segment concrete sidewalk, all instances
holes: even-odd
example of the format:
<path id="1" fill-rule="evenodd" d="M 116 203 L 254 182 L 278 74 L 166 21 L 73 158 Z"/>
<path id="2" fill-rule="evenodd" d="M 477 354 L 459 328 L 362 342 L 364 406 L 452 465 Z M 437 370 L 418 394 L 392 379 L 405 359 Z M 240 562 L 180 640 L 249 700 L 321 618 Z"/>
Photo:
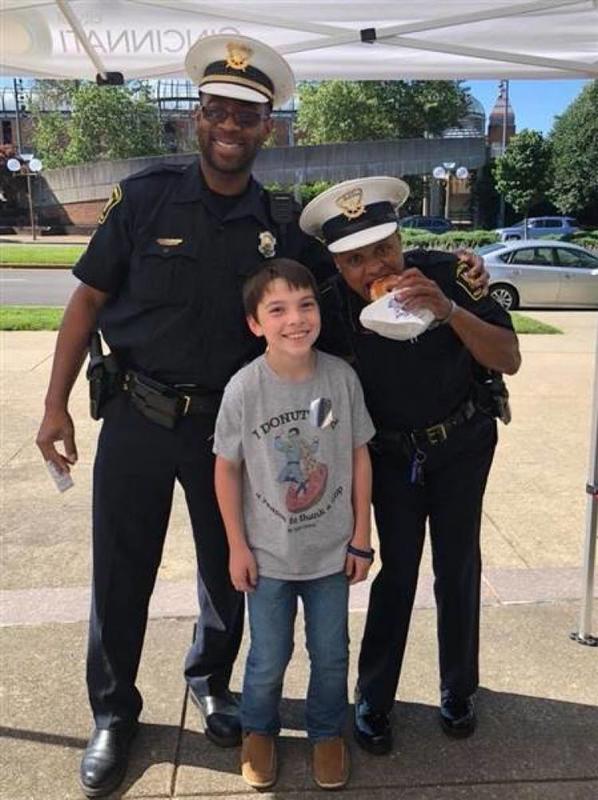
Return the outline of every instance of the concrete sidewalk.
<path id="1" fill-rule="evenodd" d="M 529 314 L 562 328 L 564 336 L 522 336 L 523 368 L 508 382 L 512 397 L 514 423 L 500 429 L 500 443 L 487 492 L 483 524 L 484 573 L 482 635 L 482 689 L 479 695 L 479 732 L 470 740 L 455 743 L 441 735 L 436 722 L 437 684 L 435 621 L 428 552 L 425 556 L 396 714 L 397 748 L 389 758 L 373 758 L 353 748 L 354 770 L 347 798 L 445 800 L 488 798 L 583 800 L 598 796 L 598 650 L 571 643 L 567 633 L 577 627 L 582 580 L 580 570 L 585 516 L 591 397 L 597 312 L 544 312 Z M 81 796 L 77 784 L 78 763 L 91 726 L 85 695 L 84 664 L 89 572 L 90 471 L 98 425 L 87 418 L 86 386 L 78 381 L 71 409 L 77 425 L 79 463 L 74 471 L 75 487 L 64 495 L 57 494 L 39 459 L 34 443 L 56 334 L 7 333 L 0 342 L 2 438 L 0 445 L 3 523 L 0 588 L 3 743 L 0 770 L 1 800 L 64 800 Z M 181 671 L 195 613 L 193 548 L 181 494 L 177 495 L 153 603 L 139 682 L 145 701 L 143 724 L 123 791 L 115 797 L 243 798 L 252 796 L 238 776 L 238 751 L 219 751 L 205 740 L 195 708 L 188 705 Z M 302 730 L 302 707 L 308 662 L 298 633 L 296 653 L 285 685 L 280 782 L 268 797 L 316 798 L 320 793 L 310 778 L 309 751 Z M 364 584 L 351 592 L 352 684 L 368 589 Z M 234 678 L 234 688 L 240 689 L 241 657 Z"/>

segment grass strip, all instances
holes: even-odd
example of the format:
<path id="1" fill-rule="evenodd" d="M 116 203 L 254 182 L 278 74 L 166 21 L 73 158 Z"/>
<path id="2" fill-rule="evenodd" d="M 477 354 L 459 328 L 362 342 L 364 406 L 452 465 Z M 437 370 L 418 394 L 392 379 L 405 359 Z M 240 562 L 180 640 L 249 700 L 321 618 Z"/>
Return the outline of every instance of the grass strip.
<path id="1" fill-rule="evenodd" d="M 81 244 L 73 245 L 35 244 L 24 243 L 24 244 L 3 243 L 0 246 L 0 266 L 6 267 L 51 266 L 57 266 L 72 267 L 87 247 Z"/>
<path id="2" fill-rule="evenodd" d="M 60 307 L 26 306 L 17 306 L 1 305 L 0 310 L 0 330 L 9 331 L 50 331 L 59 329 L 64 309 Z M 518 334 L 562 334 L 562 330 L 555 327 L 523 315 L 517 312 L 513 312 L 512 317 L 515 330 Z"/>
<path id="3" fill-rule="evenodd" d="M 563 334 L 562 330 L 554 326 L 526 316 L 518 312 L 511 312 L 511 316 L 516 334 Z"/>
<path id="4" fill-rule="evenodd" d="M 59 307 L 27 306 L 15 306 L 1 305 L 0 310 L 0 330 L 7 331 L 53 331 L 59 328 L 65 308 Z"/>

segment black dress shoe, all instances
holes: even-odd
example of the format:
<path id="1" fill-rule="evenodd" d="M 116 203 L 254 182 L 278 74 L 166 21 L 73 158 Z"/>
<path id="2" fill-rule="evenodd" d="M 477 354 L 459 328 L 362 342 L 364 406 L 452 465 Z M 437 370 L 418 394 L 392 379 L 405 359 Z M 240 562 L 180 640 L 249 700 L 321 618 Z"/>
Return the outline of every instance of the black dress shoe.
<path id="1" fill-rule="evenodd" d="M 389 753 L 392 747 L 392 732 L 388 714 L 374 710 L 365 698 L 360 693 L 356 688 L 355 695 L 354 720 L 354 738 L 361 747 L 370 753 L 380 755 Z"/>
<path id="2" fill-rule="evenodd" d="M 448 690 L 443 690 L 441 695 L 440 716 L 440 720 L 443 731 L 448 735 L 457 738 L 465 738 L 473 734 L 476 726 L 476 715 L 472 696 L 460 697 Z"/>
<path id="3" fill-rule="evenodd" d="M 80 766 L 80 785 L 85 795 L 90 798 L 99 797 L 109 794 L 120 785 L 125 775 L 127 769 L 130 744 L 136 733 L 138 726 L 136 722 L 126 725 L 122 725 L 109 729 L 95 729 L 89 741 Z"/>
<path id="4" fill-rule="evenodd" d="M 233 747 L 241 744 L 242 735 L 238 701 L 232 693 L 227 689 L 217 695 L 197 695 L 190 686 L 190 698 L 200 711 L 204 719 L 206 737 L 217 746 L 224 747 Z"/>

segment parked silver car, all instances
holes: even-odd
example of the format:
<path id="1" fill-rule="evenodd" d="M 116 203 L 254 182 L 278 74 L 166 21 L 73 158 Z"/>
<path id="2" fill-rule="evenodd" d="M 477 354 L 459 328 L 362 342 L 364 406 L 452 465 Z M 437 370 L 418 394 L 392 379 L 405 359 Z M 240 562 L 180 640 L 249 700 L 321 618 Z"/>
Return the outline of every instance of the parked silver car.
<path id="1" fill-rule="evenodd" d="M 491 244 L 477 248 L 477 252 L 484 257 L 486 267 L 490 274 L 490 293 L 507 311 L 521 307 L 570 308 L 598 308 L 598 256 L 583 247 L 555 240 L 539 239 L 533 240 L 508 242 Z"/>
<path id="2" fill-rule="evenodd" d="M 572 217 L 562 216 L 545 216 L 541 217 L 531 217 L 527 219 L 527 239 L 534 239 L 540 237 L 548 237 L 575 233 L 581 230 L 576 219 Z M 496 233 L 500 236 L 501 241 L 517 240 L 526 238 L 524 230 L 524 220 L 521 220 L 508 227 L 496 229 Z"/>

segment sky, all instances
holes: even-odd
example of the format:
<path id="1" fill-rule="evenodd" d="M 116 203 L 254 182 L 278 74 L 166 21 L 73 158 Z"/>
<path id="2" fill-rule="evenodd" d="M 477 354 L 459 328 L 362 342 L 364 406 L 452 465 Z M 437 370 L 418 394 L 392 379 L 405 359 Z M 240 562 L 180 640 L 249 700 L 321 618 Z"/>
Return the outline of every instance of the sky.
<path id="1" fill-rule="evenodd" d="M 581 80 L 509 80 L 509 101 L 514 112 L 517 131 L 527 128 L 540 131 L 544 134 L 549 133 L 553 126 L 555 117 L 563 112 L 589 81 Z M 469 87 L 472 95 L 478 99 L 484 107 L 487 120 L 498 95 L 498 80 L 467 81 L 465 85 Z"/>

